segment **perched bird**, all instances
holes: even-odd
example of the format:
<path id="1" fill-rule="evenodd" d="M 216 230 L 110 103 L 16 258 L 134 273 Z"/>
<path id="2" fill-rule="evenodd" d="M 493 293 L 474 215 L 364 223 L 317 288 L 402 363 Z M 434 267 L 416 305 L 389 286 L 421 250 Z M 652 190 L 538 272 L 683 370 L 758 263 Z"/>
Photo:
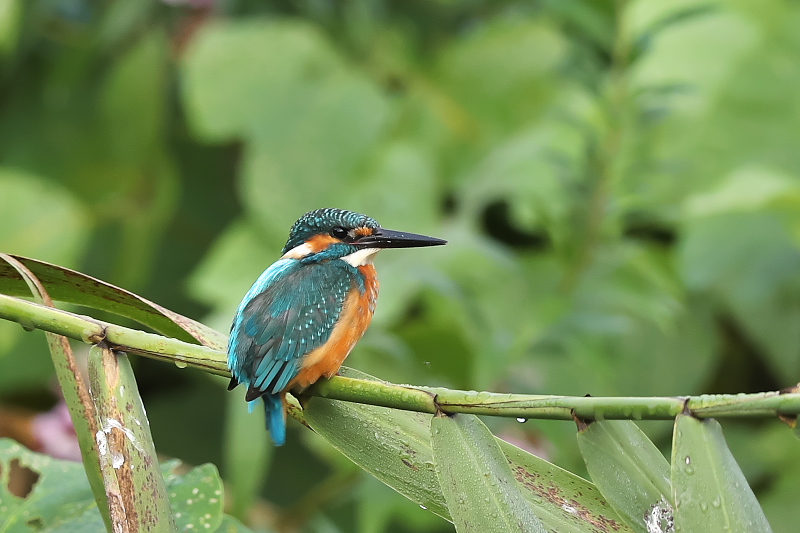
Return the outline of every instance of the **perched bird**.
<path id="1" fill-rule="evenodd" d="M 381 249 L 444 245 L 446 241 L 432 237 L 383 229 L 377 221 L 365 215 L 340 209 L 326 208 L 305 213 L 292 227 L 281 258 L 266 269 L 247 292 L 239 306 L 232 325 L 228 349 L 228 365 L 232 374 L 229 391 L 241 383 L 247 387 L 246 399 L 249 403 L 261 397 L 265 403 L 267 424 L 273 443 L 283 445 L 286 435 L 285 392 L 294 388 L 303 390 L 324 375 L 327 379 L 336 373 L 371 321 L 378 292 L 378 281 L 372 259 Z"/>

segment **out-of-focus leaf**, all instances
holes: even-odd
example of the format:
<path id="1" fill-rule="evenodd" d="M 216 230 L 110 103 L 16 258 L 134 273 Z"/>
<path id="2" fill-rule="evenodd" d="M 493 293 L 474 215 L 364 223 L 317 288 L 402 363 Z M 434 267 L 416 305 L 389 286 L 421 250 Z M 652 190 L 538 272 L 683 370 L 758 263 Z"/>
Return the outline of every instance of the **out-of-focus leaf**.
<path id="1" fill-rule="evenodd" d="M 250 529 L 233 517 L 228 515 L 224 515 L 219 527 L 215 533 L 251 533 Z M 261 527 L 258 529 L 264 533 L 272 533 L 273 530 Z"/>
<path id="2" fill-rule="evenodd" d="M 242 199 L 252 217 L 267 233 L 282 235 L 291 223 L 305 211 L 324 206 L 348 207 L 348 199 L 356 185 L 356 169 L 376 144 L 386 124 L 389 111 L 388 101 L 374 83 L 342 60 L 328 41 L 310 25 L 294 22 L 236 22 L 208 25 L 196 38 L 185 62 L 185 97 L 197 130 L 212 139 L 243 138 L 248 142 L 244 154 Z"/>
<path id="3" fill-rule="evenodd" d="M 440 191 L 437 186 L 436 173 L 436 161 L 430 149 L 425 146 L 406 141 L 391 141 L 377 147 L 370 163 L 362 173 L 360 179 L 362 183 L 351 193 L 354 198 L 352 208 L 359 212 L 370 213 L 377 218 L 383 227 L 399 230 L 412 224 L 415 232 L 427 234 L 438 228 L 439 209 L 438 198 Z M 415 194 L 397 194 L 402 190 L 413 190 Z"/>
<path id="4" fill-rule="evenodd" d="M 413 501 L 449 520 L 450 516 L 436 476 L 430 438 L 430 415 L 317 398 L 312 398 L 304 411 L 305 419 L 312 428 L 359 466 Z M 513 475 L 522 488 L 522 493 L 544 525 L 549 529 L 561 533 L 631 532 L 592 484 L 554 465 L 503 441 L 497 441 L 509 461 Z M 369 379 L 367 375 L 348 369 L 345 375 Z"/>
<path id="5" fill-rule="evenodd" d="M 545 533 L 544 527 L 520 492 L 520 488 L 495 438 L 475 415 L 435 416 L 431 422 L 432 447 L 439 482 L 457 531 L 461 533 L 495 532 L 499 533 L 524 532 Z"/>
<path id="6" fill-rule="evenodd" d="M 0 4 L 0 57 L 5 56 L 9 56 L 15 51 L 20 33 L 20 27 L 22 20 L 24 2 L 21 0 L 6 0 Z"/>
<path id="7" fill-rule="evenodd" d="M 269 472 L 269 466 L 274 448 L 269 441 L 265 429 L 258 419 L 254 420 L 246 408 L 244 400 L 245 391 L 241 386 L 226 396 L 226 424 L 224 432 L 224 474 L 229 487 L 230 513 L 243 521 L 247 519 L 247 514 L 255 501 Z"/>
<path id="8" fill-rule="evenodd" d="M 792 384 L 791 376 L 800 371 L 799 351 L 800 331 L 797 319 L 800 314 L 800 247 L 792 229 L 800 223 L 796 208 L 800 203 L 800 187 L 795 179 L 783 173 L 752 167 L 735 173 L 720 182 L 716 188 L 689 198 L 686 203 L 685 237 L 679 249 L 680 264 L 686 284 L 691 288 L 712 291 L 727 304 L 747 331 L 762 347 L 771 370 L 783 386 Z"/>
<path id="9" fill-rule="evenodd" d="M 574 239 L 573 214 L 578 197 L 575 192 L 584 179 L 587 161 L 588 133 L 593 127 L 596 104 L 585 94 L 570 92 L 562 96 L 559 111 L 506 139 L 488 153 L 463 182 L 462 193 L 465 211 L 475 216 L 489 204 L 502 200 L 509 204 L 511 219 L 517 228 L 528 231 L 544 229 L 557 248 L 561 249 L 568 245 L 570 238 Z"/>
<path id="10" fill-rule="evenodd" d="M 549 26 L 520 17 L 501 17 L 488 24 L 475 27 L 464 39 L 455 40 L 440 54 L 438 64 L 438 78 L 449 94 L 472 115 L 490 124 L 492 133 L 536 116 L 552 96 L 554 87 L 552 75 L 555 65 L 564 58 L 566 50 L 565 43 L 561 35 Z"/>
<path id="11" fill-rule="evenodd" d="M 53 260 L 68 264 L 74 263 L 84 247 L 89 227 L 88 217 L 83 207 L 67 190 L 56 184 L 48 182 L 36 176 L 10 169 L 0 168 L 0 246 L 5 253 L 29 255 L 46 260 Z"/>
<path id="12" fill-rule="evenodd" d="M 168 99 L 165 94 L 168 86 L 168 59 L 169 49 L 167 37 L 162 30 L 156 28 L 143 34 L 109 70 L 100 92 L 98 129 L 103 133 L 102 144 L 113 167 L 110 172 L 119 183 L 122 202 L 111 216 L 120 220 L 120 243 L 124 251 L 115 262 L 113 279 L 121 285 L 137 288 L 150 276 L 150 270 L 155 260 L 159 241 L 179 201 L 179 178 L 174 161 L 165 147 Z M 138 261 L 130 261 L 129 257 L 136 257 Z M 130 215 L 119 217 L 119 213 Z M 129 13 L 135 19 L 136 13 Z"/>
<path id="13" fill-rule="evenodd" d="M 54 300 L 100 309 L 133 319 L 161 333 L 189 342 L 198 342 L 212 348 L 224 350 L 227 344 L 228 337 L 200 323 L 171 311 L 130 292 L 110 284 L 73 270 L 33 259 L 14 256 L 33 272 L 44 285 Z M 29 293 L 25 284 L 13 268 L 3 262 L 0 265 L 0 291 L 11 296 L 27 296 Z"/>
<path id="14" fill-rule="evenodd" d="M 632 421 L 594 421 L 578 432 L 578 443 L 593 482 L 608 501 L 633 530 L 643 533 L 652 533 L 651 525 L 664 526 L 673 519 L 668 503 L 671 499 L 670 466 L 658 449 Z"/>
<path id="15" fill-rule="evenodd" d="M 800 201 L 800 185 L 795 178 L 784 174 L 757 167 L 750 167 L 737 171 L 720 182 L 713 190 L 703 193 L 695 194 L 687 199 L 685 207 L 686 214 L 689 220 L 711 215 L 741 212 L 745 213 L 757 211 L 788 200 Z"/>
<path id="16" fill-rule="evenodd" d="M 793 319 L 800 314 L 800 283 L 796 276 L 800 263 L 800 248 L 795 245 L 785 226 L 776 214 L 760 213 L 736 213 L 715 215 L 692 221 L 687 228 L 685 241 L 681 249 L 681 264 L 688 285 L 700 289 L 711 289 L 730 305 L 745 326 L 766 349 L 767 360 L 776 376 L 790 376 L 799 369 L 797 343 L 800 338 L 800 330 Z M 781 385 L 787 386 L 792 383 L 791 378 Z"/>
<path id="17" fill-rule="evenodd" d="M 144 35 L 126 55 L 118 59 L 108 76 L 99 102 L 103 118 L 108 124 L 107 128 L 112 136 L 110 140 L 112 153 L 122 162 L 135 163 L 143 160 L 159 148 L 159 143 L 164 133 L 166 105 L 166 100 L 163 95 L 166 87 L 167 45 L 166 36 L 157 30 Z M 124 124 L 124 128 L 118 126 Z"/>
<path id="18" fill-rule="evenodd" d="M 572 307 L 539 338 L 532 348 L 534 359 L 532 366 L 540 372 L 548 388 L 565 394 L 622 395 L 688 395 L 707 379 L 718 356 L 714 311 L 709 301 L 684 293 L 671 265 L 671 257 L 657 250 L 637 245 L 627 244 L 598 250 L 595 262 L 582 276 L 571 301 Z"/>
<path id="19" fill-rule="evenodd" d="M 407 530 L 420 532 L 431 531 L 442 531 L 443 522 L 441 518 L 398 493 L 372 476 L 368 476 L 362 481 L 358 491 L 358 528 L 357 533 L 382 533 L 389 530 L 391 522 L 405 524 Z M 335 452 L 341 458 L 349 463 L 349 460 Z"/>
<path id="20" fill-rule="evenodd" d="M 669 26 L 650 38 L 650 45 L 645 56 L 638 62 L 632 72 L 632 79 L 635 86 L 652 87 L 666 84 L 685 83 L 690 85 L 691 91 L 682 94 L 680 100 L 670 102 L 673 109 L 695 112 L 701 111 L 714 102 L 717 92 L 722 88 L 731 67 L 756 44 L 757 35 L 752 23 L 731 10 L 724 9 L 711 15 L 699 17 Z M 632 39 L 641 39 L 646 31 L 660 20 L 666 20 L 681 11 L 709 3 L 705 0 L 690 0 L 682 2 L 660 3 L 633 3 L 628 13 L 627 29 L 633 33 Z M 702 47 L 703 53 L 697 53 L 698 47 Z"/>
<path id="21" fill-rule="evenodd" d="M 297 112 L 301 101 L 316 93 L 315 83 L 340 73 L 343 66 L 336 53 L 315 28 L 300 22 L 261 21 L 207 24 L 195 38 L 185 57 L 184 71 L 185 77 L 184 96 L 194 128 L 207 139 L 220 141 L 284 124 Z M 272 124 L 260 124 L 266 113 L 274 113 Z M 294 101 L 295 106 L 284 110 L 282 115 L 280 106 Z M 292 95 L 295 90 L 303 90 L 302 95 Z M 268 80 L 274 83 L 262 83 Z"/>
<path id="22" fill-rule="evenodd" d="M 234 313 L 239 303 L 251 285 L 268 266 L 278 259 L 283 243 L 277 240 L 272 241 L 259 234 L 255 225 L 244 220 L 238 220 L 225 229 L 220 236 L 213 244 L 203 261 L 192 273 L 189 279 L 189 290 L 194 298 L 212 307 L 212 313 L 206 322 L 221 329 L 229 328 Z M 288 229 L 284 238 L 288 237 Z"/>
<path id="23" fill-rule="evenodd" d="M 729 531 L 768 532 L 772 531 L 761 508 L 726 443 L 719 425 L 714 419 L 699 420 L 687 415 L 681 415 L 676 418 L 671 463 L 671 478 L 674 497 L 675 520 L 677 528 L 688 531 Z"/>
<path id="24" fill-rule="evenodd" d="M 792 532 L 797 525 L 796 518 L 793 513 L 787 511 L 795 508 L 797 501 L 797 480 L 800 476 L 800 461 L 796 461 L 782 464 L 779 470 L 778 478 L 772 483 L 767 491 L 759 496 L 764 513 L 776 532 Z"/>
<path id="25" fill-rule="evenodd" d="M 791 280 L 800 262 L 800 250 L 794 246 L 786 228 L 777 215 L 761 212 L 752 214 L 731 213 L 704 217 L 687 224 L 685 240 L 681 247 L 681 265 L 687 285 L 696 289 L 717 289 L 737 301 L 744 303 L 757 303 L 764 300 L 781 285 Z M 762 279 L 765 271 L 771 272 L 768 280 Z"/>

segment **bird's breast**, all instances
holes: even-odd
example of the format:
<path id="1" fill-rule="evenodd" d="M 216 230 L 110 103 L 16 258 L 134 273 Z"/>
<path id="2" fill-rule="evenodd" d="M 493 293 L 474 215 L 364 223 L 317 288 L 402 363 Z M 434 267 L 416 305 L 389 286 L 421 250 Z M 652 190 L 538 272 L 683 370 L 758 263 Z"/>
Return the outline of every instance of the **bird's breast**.
<path id="1" fill-rule="evenodd" d="M 303 359 L 300 371 L 290 384 L 290 388 L 296 386 L 304 388 L 314 383 L 322 376 L 329 378 L 337 373 L 340 367 L 355 345 L 368 328 L 374 312 L 379 286 L 375 269 L 372 263 L 358 267 L 359 274 L 363 277 L 350 290 L 342 307 L 341 312 L 328 340 L 323 345 L 308 353 Z"/>

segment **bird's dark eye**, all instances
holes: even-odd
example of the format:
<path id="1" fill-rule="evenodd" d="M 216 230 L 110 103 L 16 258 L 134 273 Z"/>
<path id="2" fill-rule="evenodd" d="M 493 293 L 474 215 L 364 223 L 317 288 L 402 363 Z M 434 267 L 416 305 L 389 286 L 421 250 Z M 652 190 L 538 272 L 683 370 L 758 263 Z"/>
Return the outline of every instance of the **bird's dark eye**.
<path id="1" fill-rule="evenodd" d="M 342 240 L 344 240 L 348 235 L 348 234 L 347 230 L 341 227 L 334 227 L 331 231 L 331 235 L 336 238 Z"/>

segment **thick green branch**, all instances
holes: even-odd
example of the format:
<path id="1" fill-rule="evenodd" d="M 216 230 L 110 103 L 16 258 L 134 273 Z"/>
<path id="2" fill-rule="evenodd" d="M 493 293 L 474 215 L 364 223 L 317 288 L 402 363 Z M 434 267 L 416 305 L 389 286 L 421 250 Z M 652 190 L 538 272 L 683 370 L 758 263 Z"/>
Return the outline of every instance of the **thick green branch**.
<path id="1" fill-rule="evenodd" d="M 304 392 L 309 395 L 420 412 L 468 413 L 507 417 L 569 420 L 575 417 L 586 419 L 672 419 L 687 408 L 697 417 L 760 417 L 779 416 L 792 418 L 800 414 L 800 387 L 790 391 L 732 395 L 712 395 L 692 397 L 582 397 L 504 394 L 420 387 L 338 376 L 318 383 Z M 229 376 L 224 353 L 201 346 L 100 321 L 92 318 L 38 305 L 28 301 L 0 294 L 0 318 L 18 322 L 28 329 L 38 328 L 88 343 L 95 344 L 104 339 L 111 349 L 171 362 L 180 367 L 189 367 L 224 376 Z"/>

